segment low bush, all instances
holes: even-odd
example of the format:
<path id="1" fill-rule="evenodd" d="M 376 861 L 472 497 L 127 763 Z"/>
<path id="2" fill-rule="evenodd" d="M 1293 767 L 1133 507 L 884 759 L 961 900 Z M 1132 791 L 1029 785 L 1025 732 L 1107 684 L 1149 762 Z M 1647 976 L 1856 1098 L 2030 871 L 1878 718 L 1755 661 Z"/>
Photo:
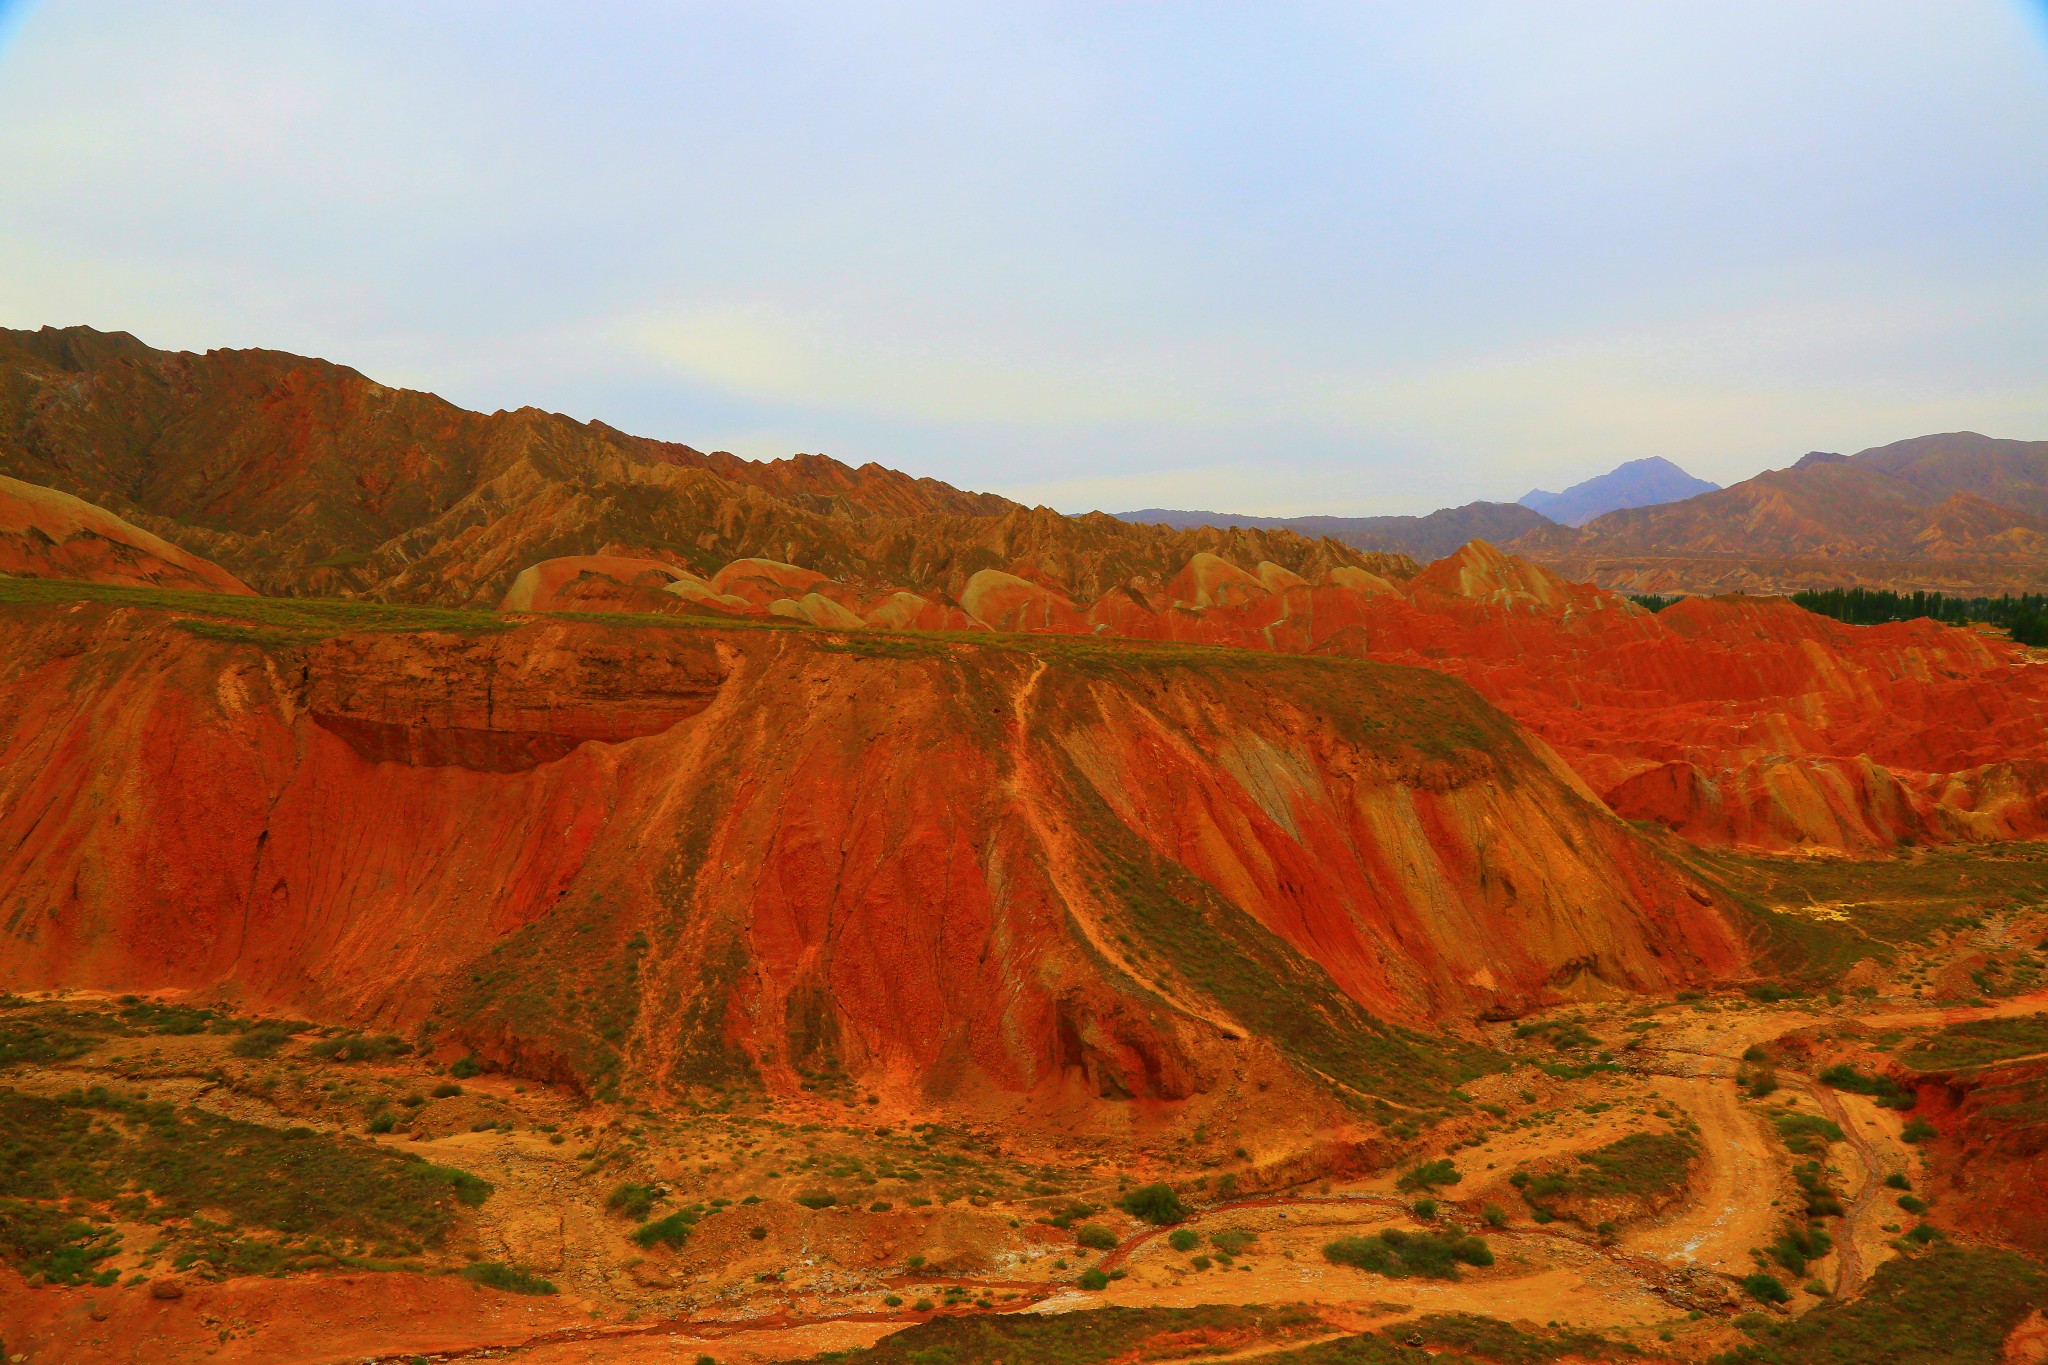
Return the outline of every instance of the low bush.
<path id="1" fill-rule="evenodd" d="M 659 1244 L 674 1248 L 684 1246 L 700 1216 L 694 1207 L 672 1213 L 660 1219 L 646 1222 L 632 1234 L 633 1240 L 645 1249 Z"/>
<path id="2" fill-rule="evenodd" d="M 1745 1277 L 1742 1281 L 1742 1287 L 1754 1299 L 1760 1302 L 1782 1304 L 1789 1301 L 1790 1295 L 1778 1279 L 1766 1273 L 1758 1272 Z"/>
<path id="3" fill-rule="evenodd" d="M 1908 1143 L 1919 1143 L 1938 1136 L 1938 1131 L 1934 1125 L 1923 1118 L 1917 1118 L 1906 1124 L 1901 1133 L 1901 1139 Z"/>
<path id="4" fill-rule="evenodd" d="M 838 1198 L 832 1191 L 821 1189 L 812 1189 L 801 1192 L 795 1196 L 795 1201 L 805 1207 L 818 1210 L 834 1206 L 838 1203 Z"/>
<path id="5" fill-rule="evenodd" d="M 1838 1063 L 1823 1070 L 1819 1076 L 1821 1082 L 1833 1088 L 1870 1096 L 1881 1105 L 1899 1110 L 1909 1110 L 1916 1106 L 1917 1098 L 1915 1092 L 1901 1088 L 1891 1076 L 1881 1074 L 1867 1075 L 1848 1063 Z"/>
<path id="6" fill-rule="evenodd" d="M 1080 1288 L 1090 1291 L 1100 1291 L 1106 1289 L 1109 1283 L 1107 1275 L 1099 1269 L 1091 1268 L 1081 1273 L 1077 1282 Z"/>
<path id="7" fill-rule="evenodd" d="M 1118 1204 L 1127 1214 L 1157 1225 L 1176 1223 L 1186 1218 L 1189 1211 L 1169 1185 L 1161 1182 L 1133 1188 L 1122 1196 Z"/>
<path id="8" fill-rule="evenodd" d="M 632 1182 L 622 1182 L 614 1188 L 607 1200 L 607 1209 L 635 1221 L 645 1220 L 651 1212 L 657 1198 L 654 1188 L 650 1185 Z"/>
<path id="9" fill-rule="evenodd" d="M 1083 1225 L 1075 1231 L 1075 1240 L 1079 1246 L 1100 1251 L 1112 1250 L 1116 1245 L 1118 1240 L 1113 1232 L 1106 1226 L 1096 1223 L 1089 1223 Z"/>
<path id="10" fill-rule="evenodd" d="M 540 1296 L 557 1294 L 556 1286 L 547 1280 L 530 1274 L 512 1266 L 494 1262 L 478 1262 L 465 1267 L 461 1272 L 464 1277 L 487 1287 L 516 1294 Z"/>
<path id="11" fill-rule="evenodd" d="M 1784 1111 L 1774 1116 L 1773 1123 L 1780 1139 L 1789 1152 L 1804 1155 L 1814 1153 L 1816 1139 L 1822 1144 L 1840 1142 L 1846 1139 L 1843 1130 L 1832 1121 L 1819 1116 Z"/>
<path id="12" fill-rule="evenodd" d="M 1258 1233 L 1252 1230 L 1243 1228 L 1231 1228 L 1217 1231 L 1211 1235 L 1210 1241 L 1217 1249 L 1227 1255 L 1234 1256 L 1240 1255 L 1258 1240 Z"/>
<path id="13" fill-rule="evenodd" d="M 1494 1256 L 1481 1238 L 1434 1232 L 1414 1233 L 1388 1228 L 1375 1235 L 1343 1237 L 1324 1246 L 1322 1255 L 1331 1262 L 1395 1278 L 1411 1277 L 1459 1279 L 1458 1265 L 1485 1266 L 1493 1264 Z"/>
<path id="14" fill-rule="evenodd" d="M 1826 1255 L 1832 1248 L 1832 1240 L 1827 1233 L 1819 1229 L 1792 1224 L 1787 1226 L 1773 1245 L 1767 1249 L 1767 1254 L 1795 1278 L 1805 1275 L 1808 1262 Z"/>
<path id="15" fill-rule="evenodd" d="M 1199 1243 L 1199 1236 L 1190 1229 L 1180 1228 L 1173 1231 L 1168 1238 L 1169 1245 L 1174 1251 L 1183 1253 L 1193 1250 Z"/>
<path id="16" fill-rule="evenodd" d="M 266 1059 L 274 1056 L 291 1037 L 291 1032 L 279 1026 L 261 1025 L 241 1034 L 230 1044 L 229 1051 L 234 1056 L 252 1059 Z"/>
<path id="17" fill-rule="evenodd" d="M 1463 1179 L 1452 1160 L 1443 1158 L 1419 1165 L 1402 1175 L 1397 1182 L 1397 1188 L 1403 1191 L 1419 1191 L 1432 1192 L 1441 1187 L 1459 1183 Z"/>

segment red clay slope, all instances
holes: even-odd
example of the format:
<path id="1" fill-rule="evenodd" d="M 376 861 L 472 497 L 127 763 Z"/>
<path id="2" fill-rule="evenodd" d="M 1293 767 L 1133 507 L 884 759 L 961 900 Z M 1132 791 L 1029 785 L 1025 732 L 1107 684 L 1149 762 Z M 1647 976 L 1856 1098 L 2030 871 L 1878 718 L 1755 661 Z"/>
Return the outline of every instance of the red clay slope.
<path id="1" fill-rule="evenodd" d="M 188 553 L 90 503 L 58 491 L 0 476 L 0 574 L 18 577 L 71 579 L 115 585 L 252 594 L 252 590 L 218 566 Z"/>
<path id="2" fill-rule="evenodd" d="M 1222 1095 L 1250 1078 L 1423 1101 L 1453 1080 L 1455 1067 L 1379 1022 L 1425 1023 L 1741 972 L 1746 952 L 1713 900 L 1594 801 L 1511 723 L 1453 679 L 1368 663 L 1066 640 L 958 642 L 785 629 L 539 622 L 496 633 L 213 637 L 150 610 L 69 604 L 0 606 L 0 985 L 216 991 L 253 1009 L 439 1029 L 444 1041 L 601 1089 L 623 1077 L 676 1089 L 798 1091 L 852 1083 L 905 1103 Z"/>

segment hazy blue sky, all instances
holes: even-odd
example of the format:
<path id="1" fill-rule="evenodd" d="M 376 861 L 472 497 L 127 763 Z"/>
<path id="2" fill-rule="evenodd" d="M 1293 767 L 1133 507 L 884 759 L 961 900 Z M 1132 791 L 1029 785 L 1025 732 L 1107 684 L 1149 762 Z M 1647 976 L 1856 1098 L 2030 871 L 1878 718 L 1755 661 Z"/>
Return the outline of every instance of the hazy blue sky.
<path id="1" fill-rule="evenodd" d="M 1407 511 L 1562 484 L 1651 453 L 1726 483 L 1817 448 L 1849 450 L 1934 430 L 2048 438 L 2048 56 L 2040 8 L 2007 0 L 1262 4 L 448 3 L 0 1 L 0 325 L 91 323 L 168 347 L 267 346 L 324 356 L 480 409 L 532 404 L 755 458 L 819 449 L 1073 510 L 1163 505 L 1277 513 Z"/>

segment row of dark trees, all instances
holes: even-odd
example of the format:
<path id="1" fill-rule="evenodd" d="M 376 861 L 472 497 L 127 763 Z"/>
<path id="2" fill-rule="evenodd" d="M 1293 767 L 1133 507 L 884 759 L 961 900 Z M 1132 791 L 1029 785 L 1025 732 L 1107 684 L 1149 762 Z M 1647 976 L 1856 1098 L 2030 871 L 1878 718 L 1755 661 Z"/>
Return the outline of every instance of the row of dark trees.
<path id="1" fill-rule="evenodd" d="M 1802 591 L 1791 594 L 1791 600 L 1805 609 L 1849 624 L 1868 625 L 1923 618 L 1950 623 L 1987 622 L 2006 628 L 2015 642 L 2031 646 L 2048 646 L 2048 594 L 2001 595 L 1997 597 L 1964 597 L 1921 591 L 1906 593 L 1857 587 Z M 1630 599 L 1653 611 L 1660 611 L 1678 598 L 1646 593 Z"/>

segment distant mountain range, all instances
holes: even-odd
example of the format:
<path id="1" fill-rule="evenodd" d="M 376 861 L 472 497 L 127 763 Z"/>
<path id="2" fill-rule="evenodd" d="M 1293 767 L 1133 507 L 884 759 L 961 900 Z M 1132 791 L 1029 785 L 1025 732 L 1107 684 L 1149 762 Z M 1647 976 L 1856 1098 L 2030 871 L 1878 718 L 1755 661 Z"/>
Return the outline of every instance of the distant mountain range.
<path id="1" fill-rule="evenodd" d="M 1442 558 L 1473 538 L 1503 544 L 1554 525 L 1579 526 L 1611 510 L 1647 506 L 1717 489 L 1718 485 L 1691 476 L 1668 460 L 1653 457 L 1626 463 L 1607 474 L 1579 483 L 1559 494 L 1533 490 L 1516 503 L 1477 501 L 1419 516 L 1341 517 L 1337 516 L 1263 517 L 1205 511 L 1154 508 L 1113 514 L 1123 521 L 1145 524 L 1161 524 L 1179 529 L 1244 527 L 1271 530 L 1287 529 L 1306 536 L 1328 537 L 1360 549 L 1406 554 L 1423 561 Z"/>
<path id="2" fill-rule="evenodd" d="M 1261 517 L 1203 511 L 1153 508 L 1113 514 L 1120 520 L 1143 525 L 1163 525 L 1186 531 L 1198 528 L 1286 530 L 1308 537 L 1327 537 L 1358 549 L 1408 555 L 1422 562 L 1442 558 L 1474 538 L 1502 544 L 1554 523 L 1544 515 L 1520 504 L 1479 501 L 1418 516 L 1341 517 L 1337 516 Z"/>
<path id="3" fill-rule="evenodd" d="M 1255 528 L 1332 538 L 1352 547 L 1434 560 L 1476 537 L 1556 569 L 1568 578 L 1629 592 L 1779 594 L 1810 588 L 1858 586 L 1972 595 L 2048 591 L 2048 442 L 2009 440 L 1962 432 L 1917 437 L 1850 456 L 1823 451 L 1725 488 L 1695 478 L 1661 457 L 1639 460 L 1555 494 L 1535 489 L 1518 504 L 1476 502 L 1419 516 L 1277 518 L 1155 508 L 1116 514 L 1121 520 L 1180 528 Z"/>
<path id="4" fill-rule="evenodd" d="M 1580 482 L 1557 494 L 1533 489 L 1519 500 L 1520 505 L 1541 513 L 1551 521 L 1570 527 L 1580 527 L 1609 512 L 1659 505 L 1718 490 L 1719 485 L 1694 477 L 1663 457 L 1650 457 L 1625 463 L 1605 474 Z"/>

